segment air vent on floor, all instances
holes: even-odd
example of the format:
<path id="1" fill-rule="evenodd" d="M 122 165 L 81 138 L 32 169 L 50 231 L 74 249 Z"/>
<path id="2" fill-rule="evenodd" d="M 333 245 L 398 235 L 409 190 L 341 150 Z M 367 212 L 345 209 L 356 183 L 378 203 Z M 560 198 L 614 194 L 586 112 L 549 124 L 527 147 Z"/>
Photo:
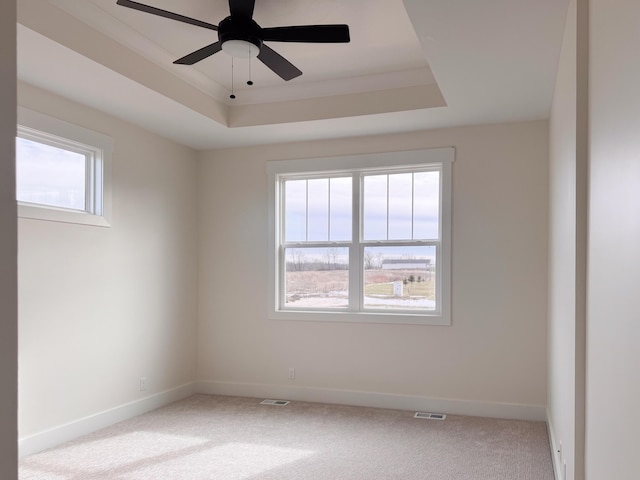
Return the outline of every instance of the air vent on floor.
<path id="1" fill-rule="evenodd" d="M 414 416 L 414 418 L 427 419 L 439 420 L 443 420 L 447 417 L 446 416 L 445 414 L 433 413 L 420 412 L 416 412 Z"/>
<path id="2" fill-rule="evenodd" d="M 281 400 L 266 399 L 259 403 L 265 405 L 281 406 L 285 406 L 289 404 L 290 403 L 289 401 Z"/>

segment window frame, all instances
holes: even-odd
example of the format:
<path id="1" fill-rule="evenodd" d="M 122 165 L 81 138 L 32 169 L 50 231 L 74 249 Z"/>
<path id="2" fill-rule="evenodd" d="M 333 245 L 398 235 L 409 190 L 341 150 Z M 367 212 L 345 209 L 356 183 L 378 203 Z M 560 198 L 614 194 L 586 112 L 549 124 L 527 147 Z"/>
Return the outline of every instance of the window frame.
<path id="1" fill-rule="evenodd" d="M 17 200 L 18 210 L 18 217 L 31 219 L 106 227 L 111 227 L 111 160 L 113 149 L 113 142 L 110 137 L 41 113 L 18 106 L 17 137 L 80 154 L 85 155 L 85 209 L 79 210 Z"/>
<path id="2" fill-rule="evenodd" d="M 299 320 L 430 325 L 451 326 L 451 213 L 452 163 L 455 157 L 455 151 L 452 147 L 419 150 L 310 159 L 271 161 L 267 163 L 269 201 L 268 206 L 268 286 L 268 318 L 274 320 Z M 361 232 L 363 205 L 361 189 L 364 175 L 372 173 L 391 174 L 403 170 L 408 171 L 435 169 L 440 171 L 440 198 L 439 209 L 440 233 L 438 241 L 411 241 L 407 243 L 429 245 L 438 243 L 436 250 L 436 312 L 418 312 L 406 310 L 384 310 L 364 309 L 361 292 L 362 280 L 358 278 L 364 248 L 368 246 L 386 246 L 383 242 L 364 240 Z M 341 246 L 345 243 L 353 245 L 349 250 L 349 308 L 337 310 L 317 309 L 296 309 L 292 307 L 281 307 L 284 296 L 284 255 L 280 255 L 280 249 L 296 243 L 282 243 L 284 222 L 282 218 L 282 193 L 281 184 L 283 179 L 339 176 L 345 174 L 352 175 L 353 181 L 352 227 L 353 237 L 349 242 L 304 242 L 307 247 L 318 246 L 324 247 Z"/>

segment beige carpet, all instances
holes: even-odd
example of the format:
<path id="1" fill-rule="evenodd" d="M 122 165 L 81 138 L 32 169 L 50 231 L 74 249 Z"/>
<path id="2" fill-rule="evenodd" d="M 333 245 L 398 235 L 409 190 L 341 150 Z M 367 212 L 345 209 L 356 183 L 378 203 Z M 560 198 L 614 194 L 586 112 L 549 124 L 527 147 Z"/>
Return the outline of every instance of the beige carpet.
<path id="1" fill-rule="evenodd" d="M 19 479 L 76 480 L 101 479 L 126 480 L 162 480 L 166 479 L 195 480 L 284 480 L 288 479 L 331 480 L 427 479 L 432 480 L 554 480 L 545 423 L 456 416 L 449 416 L 444 420 L 415 419 L 412 412 L 296 402 L 283 406 L 263 406 L 256 399 L 201 395 L 196 396 L 121 423 L 50 450 L 22 459 Z"/>

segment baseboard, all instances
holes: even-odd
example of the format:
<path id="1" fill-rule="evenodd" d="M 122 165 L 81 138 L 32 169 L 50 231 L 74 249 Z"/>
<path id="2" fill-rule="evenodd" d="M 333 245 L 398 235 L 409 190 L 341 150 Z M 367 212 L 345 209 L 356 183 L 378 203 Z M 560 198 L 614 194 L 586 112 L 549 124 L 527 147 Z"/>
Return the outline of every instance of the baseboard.
<path id="1" fill-rule="evenodd" d="M 24 457 L 61 444 L 100 429 L 161 407 L 185 398 L 195 393 L 196 389 L 195 383 L 188 383 L 178 387 L 168 390 L 101 412 L 19 439 L 18 444 L 20 457 Z"/>
<path id="2" fill-rule="evenodd" d="M 264 398 L 269 398 L 361 406 L 405 410 L 434 412 L 450 414 L 536 421 L 546 421 L 545 406 L 501 403 L 481 402 L 453 399 L 431 398 L 419 396 L 360 391 L 306 387 L 228 382 L 200 381 L 196 383 L 196 393 Z"/>
<path id="3" fill-rule="evenodd" d="M 565 472 L 563 464 L 562 466 L 562 461 L 558 452 L 560 451 L 559 445 L 556 438 L 555 432 L 548 409 L 547 408 L 546 413 L 547 432 L 548 430 L 549 441 L 551 452 L 550 451 L 554 473 L 555 480 L 565 480 Z"/>

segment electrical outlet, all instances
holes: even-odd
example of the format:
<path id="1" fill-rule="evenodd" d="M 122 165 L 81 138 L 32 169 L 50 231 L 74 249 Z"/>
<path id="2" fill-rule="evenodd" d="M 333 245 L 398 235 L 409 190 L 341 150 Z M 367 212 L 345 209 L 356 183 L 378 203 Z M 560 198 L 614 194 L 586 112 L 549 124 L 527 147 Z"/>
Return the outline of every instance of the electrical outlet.
<path id="1" fill-rule="evenodd" d="M 290 367 L 289 369 L 289 373 L 288 378 L 291 380 L 295 380 L 295 369 L 294 367 Z"/>
<path id="2" fill-rule="evenodd" d="M 139 384 L 140 391 L 146 391 L 147 387 L 147 377 L 140 377 Z"/>

